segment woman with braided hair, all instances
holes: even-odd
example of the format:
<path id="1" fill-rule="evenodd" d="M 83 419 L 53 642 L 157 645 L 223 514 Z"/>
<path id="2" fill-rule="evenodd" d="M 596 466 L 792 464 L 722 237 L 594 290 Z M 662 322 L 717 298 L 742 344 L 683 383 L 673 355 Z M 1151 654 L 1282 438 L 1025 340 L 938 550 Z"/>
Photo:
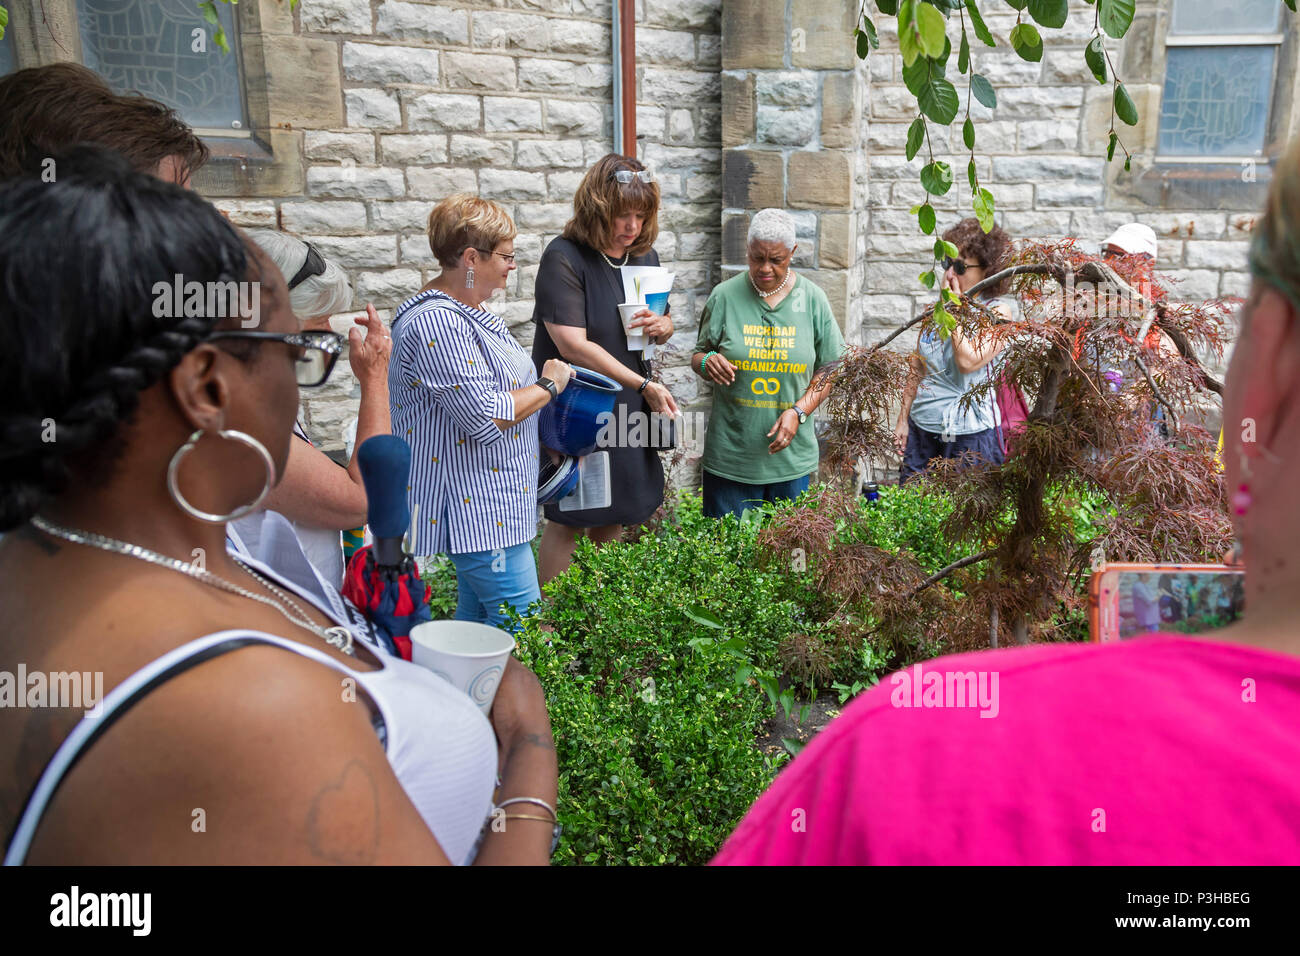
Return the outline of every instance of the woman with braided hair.
<path id="1" fill-rule="evenodd" d="M 226 521 L 262 503 L 287 462 L 300 386 L 321 383 L 341 348 L 334 333 L 300 331 L 278 268 L 198 195 L 140 172 L 111 150 L 81 147 L 58 156 L 58 180 L 12 179 L 0 193 L 0 368 L 8 386 L 0 413 L 0 532 L 0 598 L 7 626 L 0 634 L 0 797 L 0 825 L 8 864 L 544 862 L 552 841 L 557 767 L 542 693 L 534 676 L 511 659 L 488 721 L 469 698 L 434 673 L 357 642 L 325 604 L 260 563 L 225 549 Z M 14 686 L 13 673 L 102 675 L 103 696 L 91 700 L 63 684 Z M 238 309 L 217 309 L 191 290 L 238 289 Z M 485 827 L 496 801 L 508 809 L 504 830 Z M 219 828 L 191 830 L 196 806 Z M 187 290 L 183 309 L 174 308 L 173 279 Z"/>

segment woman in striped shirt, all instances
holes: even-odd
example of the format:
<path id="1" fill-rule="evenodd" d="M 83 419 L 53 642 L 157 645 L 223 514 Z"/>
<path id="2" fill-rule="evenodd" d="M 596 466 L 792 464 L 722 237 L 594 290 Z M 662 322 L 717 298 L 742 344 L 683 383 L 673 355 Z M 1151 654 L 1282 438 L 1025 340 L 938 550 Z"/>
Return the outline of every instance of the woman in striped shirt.
<path id="1" fill-rule="evenodd" d="M 537 378 L 529 354 L 514 340 L 501 318 L 481 307 L 505 283 L 514 267 L 515 224 L 497 203 L 461 193 L 439 203 L 430 214 L 428 232 L 431 249 L 444 270 L 417 294 L 400 305 L 393 322 L 394 347 L 389 376 L 393 432 L 411 443 L 412 457 L 409 496 L 413 518 L 412 553 L 449 555 L 457 570 L 459 595 L 456 618 L 501 626 L 506 620 L 503 604 L 523 612 L 541 596 L 530 542 L 536 536 L 539 447 L 535 413 L 565 389 L 572 369 L 559 359 L 547 362 Z"/>

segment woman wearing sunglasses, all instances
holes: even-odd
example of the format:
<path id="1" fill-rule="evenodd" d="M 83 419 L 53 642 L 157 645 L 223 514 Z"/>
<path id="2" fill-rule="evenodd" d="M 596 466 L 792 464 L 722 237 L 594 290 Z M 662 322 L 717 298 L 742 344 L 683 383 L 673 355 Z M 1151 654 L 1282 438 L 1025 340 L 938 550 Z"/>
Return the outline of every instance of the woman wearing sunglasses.
<path id="1" fill-rule="evenodd" d="M 231 523 L 232 540 L 247 553 L 277 567 L 284 567 L 270 547 L 275 536 L 263 533 L 266 521 L 278 521 L 271 513 L 283 516 L 291 524 L 303 551 L 325 582 L 335 589 L 342 586 L 344 566 L 340 532 L 366 524 L 367 498 L 355 450 L 369 437 L 390 432 L 388 369 L 393 340 L 371 305 L 365 317 L 356 319 L 347 339 L 349 364 L 360 389 L 356 441 L 350 463 L 344 469 L 312 444 L 299 414 L 284 479 L 268 496 L 265 509 Z M 349 308 L 353 295 L 346 274 L 338 265 L 322 257 L 312 245 L 284 232 L 257 230 L 249 234 L 277 266 L 288 284 L 290 305 L 312 343 L 343 342 L 330 331 L 329 316 Z M 300 366 L 300 385 L 307 387 L 324 383 L 303 380 L 319 373 L 327 377 L 340 352 L 308 348 Z"/>
<path id="2" fill-rule="evenodd" d="M 995 389 L 987 389 L 976 401 L 963 401 L 969 393 L 990 378 L 990 364 L 1003 346 L 993 334 L 971 340 L 957 327 L 947 339 L 931 328 L 918 336 L 917 354 L 925 367 L 924 377 L 904 392 L 901 412 L 895 432 L 896 445 L 903 458 L 900 470 L 900 484 L 925 471 L 932 459 L 950 458 L 999 464 L 1005 459 L 999 436 L 1000 416 Z M 958 247 L 958 257 L 944 259 L 943 286 L 960 295 L 987 276 L 999 270 L 1011 253 L 1011 238 L 999 226 L 985 234 L 976 219 L 968 217 L 949 229 L 942 238 Z M 1014 297 L 1005 295 L 1006 280 L 991 289 L 981 291 L 980 302 L 1008 320 L 1018 313 Z"/>
<path id="3" fill-rule="evenodd" d="M 605 375 L 623 386 L 617 396 L 613 422 L 649 421 L 650 412 L 676 417 L 679 407 L 666 387 L 651 380 L 651 371 L 642 351 L 630 351 L 617 306 L 626 300 L 621 267 L 660 265 L 653 244 L 658 234 L 659 186 L 638 159 L 609 153 L 589 169 L 574 195 L 574 215 L 543 253 L 535 283 L 533 362 L 538 369 L 556 357 Z M 539 552 L 541 581 L 546 582 L 568 567 L 579 535 L 584 534 L 598 543 L 619 539 L 625 526 L 643 523 L 661 506 L 665 474 L 652 441 L 631 442 L 638 432 L 633 426 L 626 442 L 601 448 L 609 455 L 611 502 L 609 507 L 562 511 L 557 503 L 544 506 L 547 522 Z M 642 329 L 654 344 L 666 343 L 675 329 L 670 316 L 640 311 L 628 326 Z"/>
<path id="4" fill-rule="evenodd" d="M 102 674 L 102 696 L 78 694 L 49 706 L 0 709 L 0 816 L 6 863 L 73 864 L 544 863 L 555 831 L 556 763 L 541 689 L 533 675 L 511 660 L 487 720 L 471 699 L 432 672 L 358 643 L 328 607 L 266 566 L 225 549 L 226 521 L 262 504 L 289 460 L 299 385 L 322 381 L 342 345 L 331 333 L 300 331 L 277 266 L 198 195 L 133 170 L 113 151 L 84 146 L 57 157 L 58 180 L 12 179 L 0 193 L 0 332 L 9 346 L 0 355 L 0 372 L 12 386 L 0 414 L 0 532 L 0 581 L 7 628 L 0 630 L 0 671 Z M 254 283 L 257 311 L 158 316 L 153 285 L 178 274 L 201 284 Z M 489 827 L 497 778 L 506 827 Z"/>

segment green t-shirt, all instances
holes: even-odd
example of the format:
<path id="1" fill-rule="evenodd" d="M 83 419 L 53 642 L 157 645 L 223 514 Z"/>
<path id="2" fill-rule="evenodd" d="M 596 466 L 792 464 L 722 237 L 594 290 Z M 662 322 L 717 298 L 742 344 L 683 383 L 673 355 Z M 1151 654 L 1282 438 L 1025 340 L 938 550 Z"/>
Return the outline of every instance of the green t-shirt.
<path id="1" fill-rule="evenodd" d="M 715 286 L 701 316 L 696 351 L 715 350 L 737 367 L 735 380 L 729 387 L 712 383 L 713 408 L 706 435 L 702 467 L 714 475 L 745 484 L 771 484 L 797 479 L 814 472 L 818 463 L 818 448 L 812 415 L 798 429 L 790 446 L 771 455 L 767 435 L 783 412 L 799 401 L 808 387 L 816 370 L 841 356 L 845 345 L 824 291 L 797 273 L 793 289 L 773 310 L 754 290 L 747 273 L 741 273 Z"/>

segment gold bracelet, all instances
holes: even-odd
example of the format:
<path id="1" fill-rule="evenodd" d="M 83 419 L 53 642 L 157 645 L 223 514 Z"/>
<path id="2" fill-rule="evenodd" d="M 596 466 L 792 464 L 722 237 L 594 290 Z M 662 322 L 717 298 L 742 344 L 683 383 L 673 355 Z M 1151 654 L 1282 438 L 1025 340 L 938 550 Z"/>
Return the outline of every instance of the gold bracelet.
<path id="1" fill-rule="evenodd" d="M 502 819 L 509 820 L 534 820 L 548 823 L 554 826 L 556 822 L 549 818 L 536 815 L 518 814 L 505 814 Z"/>

